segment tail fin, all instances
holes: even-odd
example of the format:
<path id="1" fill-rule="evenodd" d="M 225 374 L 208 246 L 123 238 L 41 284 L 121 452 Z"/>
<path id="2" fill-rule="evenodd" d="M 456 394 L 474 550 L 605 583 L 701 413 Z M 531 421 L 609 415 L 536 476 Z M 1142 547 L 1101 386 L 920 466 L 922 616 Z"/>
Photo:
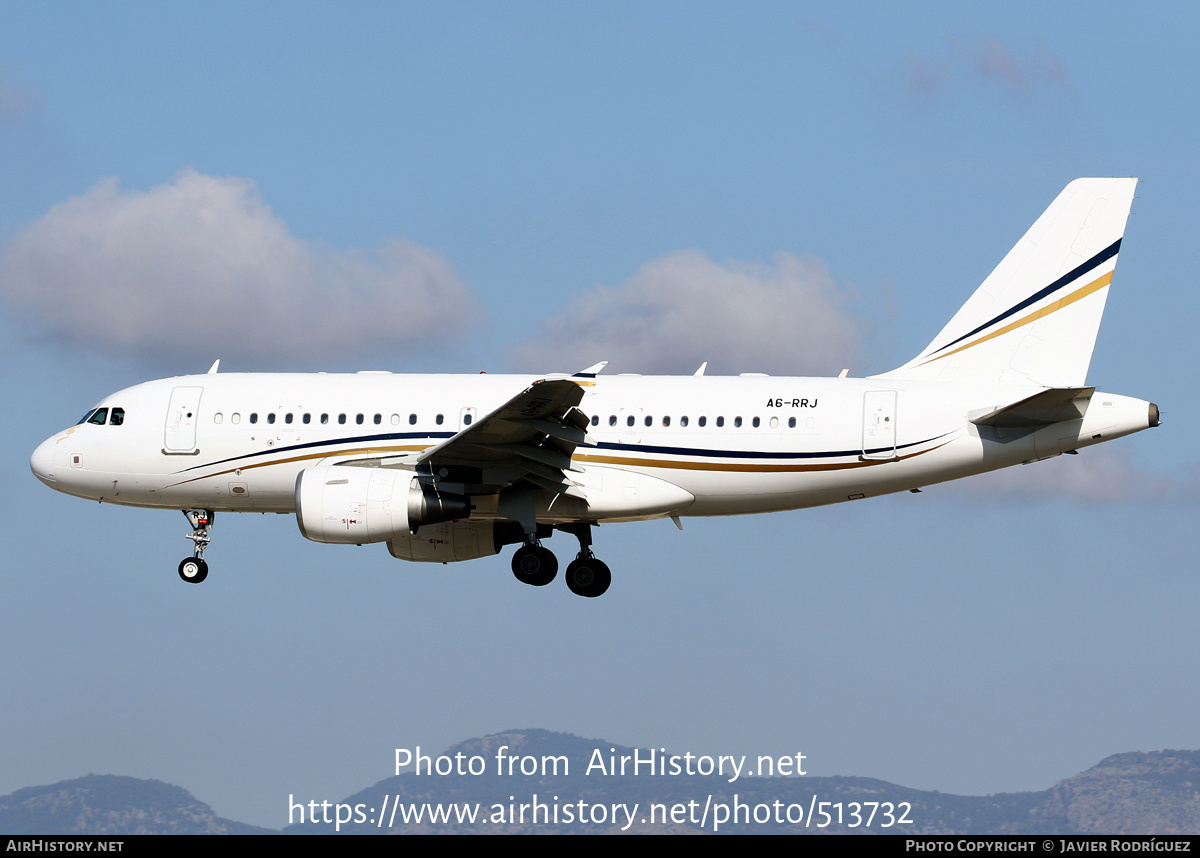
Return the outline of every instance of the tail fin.
<path id="1" fill-rule="evenodd" d="M 1080 387 L 1084 384 L 1134 193 L 1137 179 L 1080 178 L 1066 187 L 926 349 L 905 365 L 879 377 L 976 383 L 1031 384 L 1049 387 Z"/>

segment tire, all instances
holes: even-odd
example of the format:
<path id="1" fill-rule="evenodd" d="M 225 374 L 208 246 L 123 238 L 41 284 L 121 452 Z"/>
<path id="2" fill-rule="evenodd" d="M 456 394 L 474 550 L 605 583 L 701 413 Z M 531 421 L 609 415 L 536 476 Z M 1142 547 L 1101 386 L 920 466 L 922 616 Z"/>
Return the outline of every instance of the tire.
<path id="1" fill-rule="evenodd" d="M 605 593 L 611 584 L 611 573 L 606 564 L 594 558 L 584 558 L 573 561 L 568 565 L 565 576 L 568 588 L 577 595 L 589 598 L 595 598 Z"/>
<path id="2" fill-rule="evenodd" d="M 558 568 L 558 563 L 554 554 L 547 549 L 540 546 L 526 546 L 521 547 L 514 553 L 512 561 L 512 570 L 515 577 L 524 583 L 534 586 L 544 586 L 553 581 L 557 574 Z"/>
<path id="3" fill-rule="evenodd" d="M 187 557 L 179 564 L 178 571 L 180 578 L 187 583 L 198 584 L 202 582 L 206 579 L 208 572 L 208 567 L 206 562 L 201 558 Z"/>

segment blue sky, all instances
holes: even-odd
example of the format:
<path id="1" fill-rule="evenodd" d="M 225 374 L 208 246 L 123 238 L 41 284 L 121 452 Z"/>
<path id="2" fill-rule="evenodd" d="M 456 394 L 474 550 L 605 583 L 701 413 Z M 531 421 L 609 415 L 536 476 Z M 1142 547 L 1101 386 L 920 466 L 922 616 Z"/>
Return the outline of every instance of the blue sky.
<path id="1" fill-rule="evenodd" d="M 10 421 L 0 466 L 4 575 L 0 615 L 0 792 L 94 772 L 158 778 L 184 786 L 228 816 L 279 827 L 289 793 L 333 800 L 390 774 L 391 751 L 528 725 L 692 753 L 805 753 L 813 774 L 867 775 L 951 793 L 1042 789 L 1116 751 L 1198 747 L 1194 457 L 1185 441 L 1193 404 L 1196 245 L 1197 13 L 1190 4 L 962 4 L 424 3 L 390 4 L 5 4 L 0 40 L 0 336 Z M 601 527 L 595 542 L 617 579 L 604 599 L 585 602 L 558 585 L 536 593 L 512 580 L 506 556 L 439 568 L 399 564 L 379 546 L 348 550 L 306 543 L 289 516 L 221 516 L 203 587 L 184 587 L 173 570 L 187 548 L 182 515 L 93 505 L 46 491 L 27 470 L 31 449 L 107 393 L 146 379 L 204 370 L 219 356 L 224 370 L 554 371 L 610 359 L 612 371 L 685 371 L 837 374 L 886 371 L 923 347 L 1065 184 L 1084 174 L 1142 178 L 1088 381 L 1160 404 L 1163 428 L 1028 468 L 902 497 L 764 517 Z"/>

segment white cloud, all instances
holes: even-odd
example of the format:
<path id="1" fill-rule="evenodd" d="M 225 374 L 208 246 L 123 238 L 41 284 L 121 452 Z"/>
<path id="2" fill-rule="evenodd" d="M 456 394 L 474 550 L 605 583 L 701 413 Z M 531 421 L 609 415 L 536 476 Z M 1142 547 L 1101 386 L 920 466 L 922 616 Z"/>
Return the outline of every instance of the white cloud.
<path id="1" fill-rule="evenodd" d="M 293 237 L 261 198 L 253 181 L 184 171 L 172 181 L 144 192 L 120 190 L 115 179 L 103 180 L 81 196 L 57 205 L 12 241 L 0 259 L 0 293 L 25 321 L 50 333 L 108 351 L 205 361 L 217 356 L 258 360 L 325 358 L 425 346 L 461 331 L 477 317 L 474 295 L 456 275 L 451 264 L 435 252 L 396 238 L 377 249 L 341 252 Z"/>
<path id="2" fill-rule="evenodd" d="M 1019 56 L 1007 45 L 994 39 L 980 39 L 968 41 L 953 39 L 948 42 L 948 50 L 925 56 L 910 54 L 902 61 L 901 72 L 911 92 L 926 99 L 937 95 L 952 81 L 968 81 L 974 79 L 998 83 L 1013 92 L 1024 92 L 1036 86 L 1047 86 L 1068 92 L 1072 89 L 1065 62 L 1043 46 L 1027 56 Z"/>
<path id="3" fill-rule="evenodd" d="M 862 325 L 846 309 L 853 294 L 838 286 L 819 259 L 778 252 L 770 263 L 715 262 L 699 251 L 678 251 L 647 263 L 630 279 L 616 288 L 599 285 L 573 300 L 562 313 L 544 322 L 539 337 L 516 348 L 516 362 L 529 371 L 576 370 L 600 359 L 611 360 L 610 372 L 691 373 L 704 360 L 718 373 L 759 372 L 796 375 L 831 375 L 858 362 Z"/>
<path id="4" fill-rule="evenodd" d="M 924 97 L 931 97 L 939 92 L 944 85 L 945 73 L 945 68 L 943 64 L 925 59 L 915 54 L 911 54 L 904 59 L 902 71 L 910 91 L 917 95 Z"/>
<path id="5" fill-rule="evenodd" d="M 8 83 L 0 76 L 0 122 L 12 121 L 33 112 L 40 103 L 40 94 L 36 92 Z"/>
<path id="6" fill-rule="evenodd" d="M 959 494 L 1005 500 L 1067 499 L 1091 501 L 1146 500 L 1173 498 L 1194 495 L 1194 481 L 1151 476 L 1136 463 L 1132 447 L 1105 445 L 1082 449 L 1078 455 L 1064 455 L 1040 462 L 1012 467 L 947 484 L 946 489 Z"/>
<path id="7" fill-rule="evenodd" d="M 1069 89 L 1069 79 L 1065 65 L 1061 59 L 1043 47 L 1030 57 L 1019 60 L 1008 46 L 995 40 L 988 39 L 979 41 L 967 47 L 965 52 L 975 74 L 985 78 L 994 78 L 1019 89 L 1035 84 L 1047 84 L 1065 90 Z"/>

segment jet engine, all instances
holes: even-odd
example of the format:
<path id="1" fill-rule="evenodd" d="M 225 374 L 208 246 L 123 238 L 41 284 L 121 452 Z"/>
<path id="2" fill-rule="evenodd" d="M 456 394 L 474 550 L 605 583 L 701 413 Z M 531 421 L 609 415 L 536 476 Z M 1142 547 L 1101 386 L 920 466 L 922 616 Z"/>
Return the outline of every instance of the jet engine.
<path id="1" fill-rule="evenodd" d="M 361 544 L 407 538 L 421 526 L 468 518 L 472 506 L 466 496 L 439 492 L 431 485 L 421 482 L 411 471 L 338 465 L 305 468 L 297 478 L 295 496 L 297 521 L 302 534 L 308 539 L 322 543 Z"/>
<path id="2" fill-rule="evenodd" d="M 495 555 L 506 542 L 519 541 L 520 537 L 504 539 L 503 524 L 489 521 L 452 521 L 421 527 L 417 533 L 410 535 L 399 535 L 388 540 L 387 547 L 392 556 L 406 561 L 443 563 L 475 559 Z"/>

